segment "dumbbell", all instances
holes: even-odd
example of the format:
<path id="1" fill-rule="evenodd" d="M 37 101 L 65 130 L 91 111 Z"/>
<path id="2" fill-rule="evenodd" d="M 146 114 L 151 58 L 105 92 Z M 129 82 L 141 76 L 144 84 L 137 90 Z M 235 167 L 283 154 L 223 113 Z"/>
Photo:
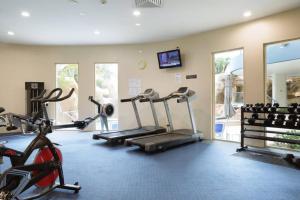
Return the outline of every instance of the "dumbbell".
<path id="1" fill-rule="evenodd" d="M 289 105 L 288 108 L 288 112 L 290 113 L 294 113 L 296 111 L 298 104 L 297 103 L 293 103 Z"/>
<path id="2" fill-rule="evenodd" d="M 246 104 L 245 111 L 251 112 L 249 111 L 251 111 L 251 107 L 254 105 L 250 104 Z"/>
<path id="3" fill-rule="evenodd" d="M 298 105 L 296 109 L 297 114 L 300 114 L 300 105 Z"/>
<path id="4" fill-rule="evenodd" d="M 258 118 L 258 114 L 257 113 L 253 113 L 251 117 L 251 118 L 248 119 L 248 123 L 251 125 L 253 125 Z"/>
<path id="5" fill-rule="evenodd" d="M 250 106 L 250 104 L 246 104 L 242 106 L 241 109 L 243 111 L 248 111 L 248 109 Z"/>
<path id="6" fill-rule="evenodd" d="M 272 104 L 271 103 L 267 103 L 263 108 L 264 113 L 265 112 L 268 112 L 270 108 L 271 106 L 272 108 Z"/>
<path id="7" fill-rule="evenodd" d="M 276 113 L 276 111 L 279 106 L 279 104 L 278 103 L 274 103 L 272 107 L 271 106 L 270 111 L 274 113 L 275 111 Z"/>
<path id="8" fill-rule="evenodd" d="M 264 120 L 264 125 L 267 126 L 271 126 L 272 125 L 272 121 L 275 119 L 275 115 L 273 114 L 268 114 L 267 119 Z"/>
<path id="9" fill-rule="evenodd" d="M 257 108 L 256 105 L 254 105 L 250 104 L 253 106 L 250 106 L 250 111 L 253 112 L 257 112 Z"/>
<path id="10" fill-rule="evenodd" d="M 276 120 L 275 121 L 275 125 L 281 127 L 279 126 L 283 126 L 285 119 L 285 115 L 283 114 L 278 114 Z"/>
<path id="11" fill-rule="evenodd" d="M 289 115 L 288 120 L 286 122 L 285 126 L 288 128 L 295 128 L 297 120 L 297 115 Z"/>
<path id="12" fill-rule="evenodd" d="M 265 107 L 264 103 L 257 103 L 255 104 L 256 110 L 257 111 L 263 111 L 264 105 Z"/>

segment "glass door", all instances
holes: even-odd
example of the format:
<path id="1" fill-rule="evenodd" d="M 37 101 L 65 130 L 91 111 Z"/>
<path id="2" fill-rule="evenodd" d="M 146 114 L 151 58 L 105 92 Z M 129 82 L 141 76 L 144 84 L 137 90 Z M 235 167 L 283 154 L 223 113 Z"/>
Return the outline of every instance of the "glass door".
<path id="1" fill-rule="evenodd" d="M 101 103 L 103 104 L 108 103 L 114 104 L 113 105 L 115 110 L 113 116 L 108 118 L 108 124 L 109 130 L 117 130 L 118 128 L 118 64 L 112 63 L 106 63 L 102 64 L 96 64 L 95 67 L 95 99 Z M 96 123 L 96 129 L 98 130 L 102 130 L 101 124 L 99 119 Z"/>
<path id="2" fill-rule="evenodd" d="M 241 107 L 244 103 L 244 88 L 243 65 L 243 49 L 228 51 L 214 54 L 214 85 L 215 89 L 214 106 L 214 119 L 215 123 L 214 130 L 214 139 L 233 141 L 240 142 L 240 123 Z"/>
<path id="3" fill-rule="evenodd" d="M 64 91 L 63 92 L 62 96 L 68 94 L 73 87 L 75 90 L 72 96 L 69 98 L 61 102 L 57 102 L 56 105 L 55 123 L 56 125 L 67 124 L 73 121 L 79 120 L 78 119 L 78 64 L 57 64 L 56 67 L 56 87 L 60 88 Z"/>
<path id="4" fill-rule="evenodd" d="M 300 104 L 300 39 L 294 40 L 272 44 L 267 45 L 265 46 L 266 58 L 265 64 L 266 68 L 265 91 L 265 103 L 279 103 L 280 107 L 285 107 L 293 103 L 297 103 Z M 266 144 L 268 146 L 291 149 L 296 150 L 300 150 L 300 145 L 293 144 L 289 144 L 267 141 Z M 300 140 L 300 137 L 295 135 L 286 135 L 272 134 L 268 133 L 267 136 L 273 137 L 277 137 L 287 139 L 296 139 Z M 296 130 L 286 129 L 281 130 L 288 132 L 291 134 L 300 134 L 300 131 Z M 276 129 L 272 128 L 268 128 L 269 131 L 276 131 Z"/>

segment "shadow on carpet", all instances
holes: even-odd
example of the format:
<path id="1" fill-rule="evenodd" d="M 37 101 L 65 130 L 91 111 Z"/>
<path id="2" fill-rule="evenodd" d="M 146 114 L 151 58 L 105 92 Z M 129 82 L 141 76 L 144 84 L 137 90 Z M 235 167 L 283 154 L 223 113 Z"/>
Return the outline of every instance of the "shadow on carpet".
<path id="1" fill-rule="evenodd" d="M 277 165 L 286 167 L 300 170 L 300 169 L 283 159 L 282 157 L 278 156 L 274 156 L 263 153 L 251 151 L 241 151 L 243 152 L 238 152 L 233 154 L 233 156 L 244 158 L 248 159 L 265 163 Z"/>

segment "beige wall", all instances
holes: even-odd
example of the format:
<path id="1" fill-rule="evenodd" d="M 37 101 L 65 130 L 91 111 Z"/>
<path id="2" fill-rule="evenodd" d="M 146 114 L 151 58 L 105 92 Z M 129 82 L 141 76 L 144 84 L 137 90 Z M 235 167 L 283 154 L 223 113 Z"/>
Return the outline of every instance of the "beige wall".
<path id="1" fill-rule="evenodd" d="M 119 97 L 128 97 L 128 78 L 141 78 L 143 89 L 151 87 L 156 89 L 163 97 L 180 86 L 188 86 L 197 92 L 197 97 L 193 103 L 199 129 L 203 131 L 206 138 L 211 138 L 213 88 L 212 53 L 237 48 L 244 48 L 245 98 L 247 102 L 262 102 L 264 94 L 264 68 L 263 49 L 264 43 L 296 38 L 300 37 L 300 9 L 290 11 L 255 21 L 198 34 L 172 41 L 149 44 L 109 46 L 29 46 L 0 44 L 0 58 L 1 80 L 0 105 L 5 107 L 10 112 L 25 113 L 25 100 L 24 81 L 45 81 L 47 89 L 55 87 L 55 63 L 79 63 L 79 79 L 80 85 L 79 110 L 81 118 L 93 114 L 94 106 L 88 102 L 87 97 L 94 94 L 94 63 L 119 62 Z M 180 69 L 158 70 L 156 52 L 175 48 L 180 46 L 184 62 L 184 67 Z M 174 124 L 179 128 L 189 126 L 188 115 L 185 106 L 172 103 L 171 108 L 174 115 Z M 121 104 L 119 116 L 122 128 L 127 128 L 135 125 L 131 106 Z M 148 105 L 140 105 L 142 121 L 148 124 L 152 122 L 150 110 Z M 188 74 L 198 73 L 198 80 L 183 80 L 179 84 L 175 80 L 175 73 L 181 73 L 183 77 Z M 166 124 L 166 118 L 162 105 L 156 105 L 162 126 Z M 148 67 L 143 70 L 139 70 L 138 63 L 142 58 L 148 62 Z M 144 53 L 139 53 L 140 49 Z"/>

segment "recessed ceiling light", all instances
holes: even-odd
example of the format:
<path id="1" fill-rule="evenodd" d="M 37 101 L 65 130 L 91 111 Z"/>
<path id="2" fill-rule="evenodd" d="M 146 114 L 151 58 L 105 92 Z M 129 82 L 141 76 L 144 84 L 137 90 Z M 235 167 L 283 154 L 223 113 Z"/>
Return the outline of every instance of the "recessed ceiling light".
<path id="1" fill-rule="evenodd" d="M 100 31 L 99 30 L 95 30 L 94 33 L 96 35 L 100 35 Z"/>
<path id="2" fill-rule="evenodd" d="M 134 16 L 140 16 L 141 14 L 141 12 L 137 10 L 136 9 L 133 13 Z"/>
<path id="3" fill-rule="evenodd" d="M 16 34 L 12 31 L 8 31 L 7 34 L 11 36 L 14 36 Z"/>
<path id="4" fill-rule="evenodd" d="M 252 16 L 252 12 L 250 11 L 245 11 L 243 15 L 244 17 L 248 17 Z"/>
<path id="5" fill-rule="evenodd" d="M 79 15 L 81 16 L 85 16 L 87 14 L 83 12 L 80 12 Z"/>
<path id="6" fill-rule="evenodd" d="M 141 26 L 141 24 L 139 23 L 134 24 L 137 26 Z"/>
<path id="7" fill-rule="evenodd" d="M 26 11 L 22 11 L 21 14 L 22 17 L 30 17 L 31 16 L 30 12 Z"/>

